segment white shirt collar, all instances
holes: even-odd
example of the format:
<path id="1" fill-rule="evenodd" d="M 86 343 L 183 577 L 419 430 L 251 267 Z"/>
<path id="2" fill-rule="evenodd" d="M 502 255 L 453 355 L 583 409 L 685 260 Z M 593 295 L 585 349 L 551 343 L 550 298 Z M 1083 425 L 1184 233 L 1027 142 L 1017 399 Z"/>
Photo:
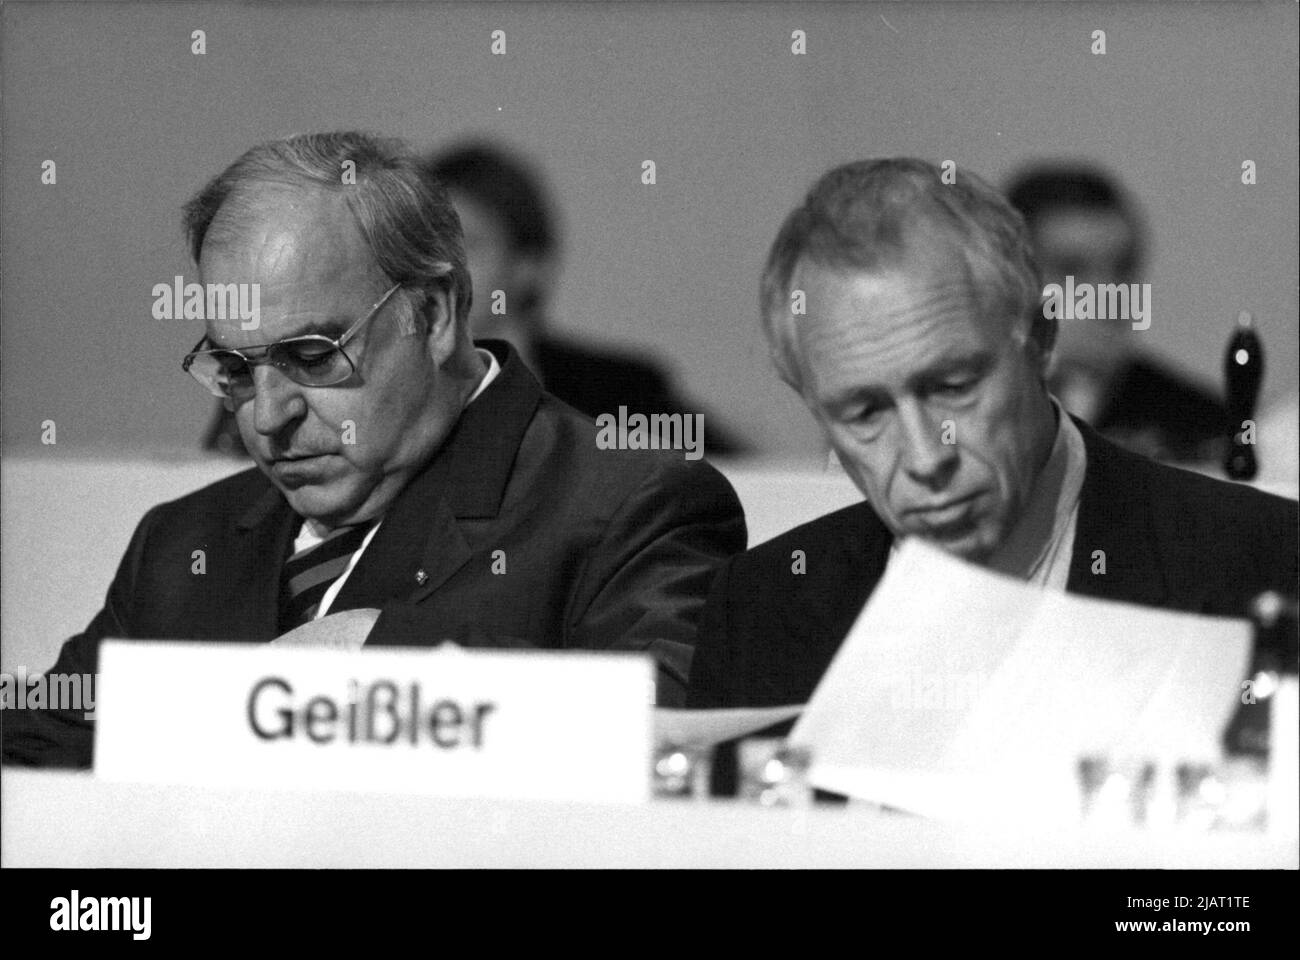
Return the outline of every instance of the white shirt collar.
<path id="1" fill-rule="evenodd" d="M 1038 477 L 1019 521 L 986 564 L 989 569 L 1042 585 L 1063 586 L 1067 576 L 1078 504 L 1086 466 L 1086 454 L 1081 433 L 1055 398 L 1049 396 L 1056 414 L 1057 430 L 1049 457 Z"/>
<path id="2" fill-rule="evenodd" d="M 467 402 L 467 406 L 480 396 L 492 382 L 501 373 L 501 365 L 493 353 L 485 348 L 476 347 L 476 351 L 488 366 L 487 372 Z"/>

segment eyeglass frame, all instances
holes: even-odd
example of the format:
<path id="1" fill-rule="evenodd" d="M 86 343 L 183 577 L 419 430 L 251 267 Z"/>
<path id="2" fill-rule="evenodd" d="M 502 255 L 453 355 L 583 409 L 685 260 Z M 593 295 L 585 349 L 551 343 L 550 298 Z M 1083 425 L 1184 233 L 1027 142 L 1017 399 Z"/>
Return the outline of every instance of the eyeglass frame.
<path id="1" fill-rule="evenodd" d="M 228 348 L 198 349 L 204 342 L 210 342 L 206 332 L 182 360 L 182 371 L 190 374 L 201 385 L 208 386 L 190 371 L 195 359 L 200 356 L 218 354 L 232 354 L 240 358 L 250 369 L 271 363 L 270 352 L 273 348 L 289 343 L 309 341 L 326 343 L 343 356 L 350 368 L 348 375 L 329 384 L 304 384 L 296 380 L 282 367 L 276 367 L 288 378 L 301 386 L 336 386 L 347 381 L 357 370 L 356 364 L 344 349 L 345 345 L 357 335 L 366 324 L 376 317 L 395 292 L 404 286 L 403 282 L 398 282 L 386 291 L 366 313 L 337 338 L 331 338 L 323 334 L 305 334 L 265 344 L 255 345 L 241 349 Z M 263 352 L 261 357 L 253 358 L 246 355 L 244 350 L 257 350 Z M 217 393 L 210 387 L 208 391 L 223 399 L 231 399 L 230 392 Z"/>

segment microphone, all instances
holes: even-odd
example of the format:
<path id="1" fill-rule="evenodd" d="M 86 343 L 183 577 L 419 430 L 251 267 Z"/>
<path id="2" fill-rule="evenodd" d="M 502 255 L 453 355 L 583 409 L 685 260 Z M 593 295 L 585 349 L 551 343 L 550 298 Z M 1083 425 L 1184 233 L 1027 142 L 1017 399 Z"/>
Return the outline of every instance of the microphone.
<path id="1" fill-rule="evenodd" d="M 1263 358 L 1261 342 L 1254 329 L 1252 316 L 1247 310 L 1239 314 L 1237 327 L 1229 341 L 1225 362 L 1226 400 L 1231 428 L 1230 446 L 1224 464 L 1225 473 L 1232 480 L 1247 481 L 1253 478 L 1258 470 L 1252 424 L 1248 443 L 1243 422 L 1252 418 L 1263 375 Z"/>

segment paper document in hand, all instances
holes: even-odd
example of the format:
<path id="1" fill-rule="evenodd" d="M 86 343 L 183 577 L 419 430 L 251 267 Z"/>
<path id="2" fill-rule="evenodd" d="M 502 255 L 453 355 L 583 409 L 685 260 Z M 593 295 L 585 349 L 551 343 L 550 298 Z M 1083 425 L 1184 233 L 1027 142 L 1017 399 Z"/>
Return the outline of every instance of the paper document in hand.
<path id="1" fill-rule="evenodd" d="M 945 819 L 1067 819 L 1077 814 L 1076 767 L 1081 755 L 1168 760 L 1214 759 L 1248 665 L 1251 633 L 1247 621 L 1203 617 L 1090 599 L 1036 587 L 977 568 L 922 542 L 908 540 L 898 549 L 881 581 L 843 643 L 792 734 L 792 742 L 812 747 L 812 780 L 819 787 Z"/>

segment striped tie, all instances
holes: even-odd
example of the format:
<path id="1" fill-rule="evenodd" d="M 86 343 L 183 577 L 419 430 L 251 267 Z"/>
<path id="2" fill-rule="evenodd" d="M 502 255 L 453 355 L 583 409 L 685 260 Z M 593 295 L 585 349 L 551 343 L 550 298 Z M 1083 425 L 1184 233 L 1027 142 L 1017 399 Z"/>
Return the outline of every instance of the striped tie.
<path id="1" fill-rule="evenodd" d="M 280 617 L 280 631 L 284 632 L 313 619 L 325 594 L 333 583 L 343 572 L 371 528 L 371 523 L 337 529 L 320 543 L 293 554 L 285 563 L 281 574 Z"/>

